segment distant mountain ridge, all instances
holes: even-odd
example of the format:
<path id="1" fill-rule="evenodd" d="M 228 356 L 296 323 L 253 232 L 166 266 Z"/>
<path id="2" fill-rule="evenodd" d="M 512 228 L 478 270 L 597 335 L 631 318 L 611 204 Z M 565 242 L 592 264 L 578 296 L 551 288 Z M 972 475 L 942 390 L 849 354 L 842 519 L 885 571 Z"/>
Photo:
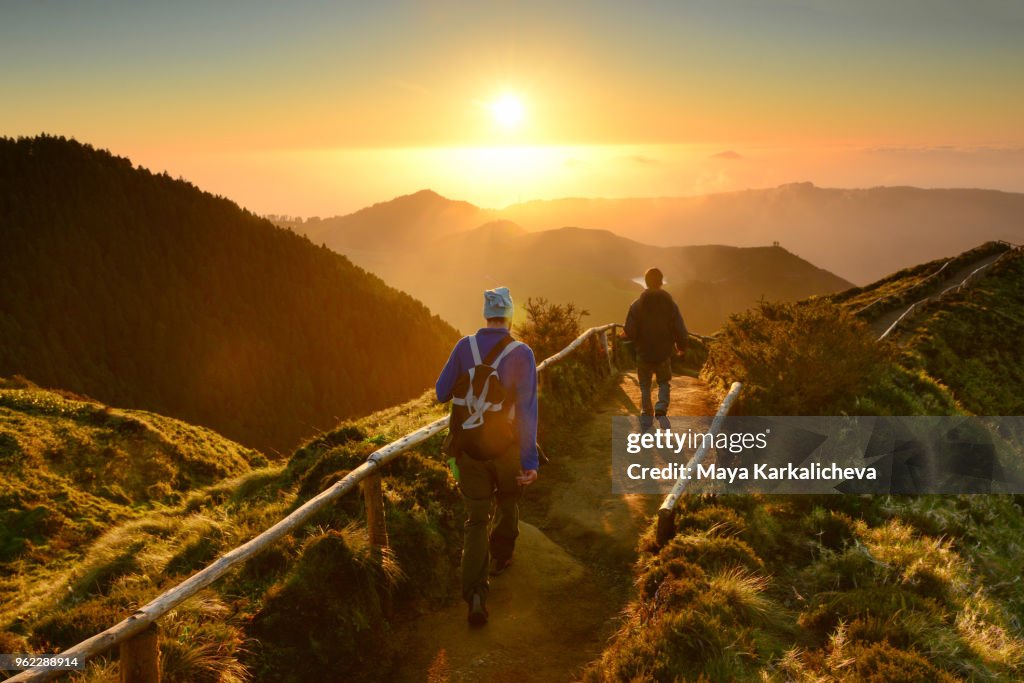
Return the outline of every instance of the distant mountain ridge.
<path id="1" fill-rule="evenodd" d="M 664 248 L 642 244 L 609 231 L 569 227 L 530 233 L 511 221 L 496 219 L 475 227 L 424 236 L 409 250 L 393 244 L 383 227 L 377 234 L 381 241 L 377 248 L 347 251 L 351 258 L 395 286 L 417 297 L 467 334 L 482 324 L 480 298 L 482 290 L 500 285 L 510 286 L 517 301 L 541 297 L 557 302 L 572 302 L 591 313 L 588 322 L 597 323 L 624 321 L 626 309 L 642 288 L 636 281 L 648 267 L 656 265 L 666 273 L 667 289 L 676 297 L 692 330 L 711 334 L 729 314 L 746 309 L 761 298 L 791 300 L 847 289 L 850 283 L 778 247 L 743 248 L 715 245 Z"/>
<path id="2" fill-rule="evenodd" d="M 815 187 L 812 183 L 794 183 L 772 188 L 689 197 L 610 199 L 570 199 L 528 202 L 504 208 L 499 214 L 533 232 L 569 224 L 608 229 L 646 243 L 664 246 L 713 243 L 740 246 L 758 246 L 776 242 L 811 262 L 861 285 L 908 266 L 965 251 L 986 239 L 1024 243 L 1024 194 L 975 189 L 924 189 L 909 187 L 879 187 L 864 189 L 835 189 Z"/>
<path id="3" fill-rule="evenodd" d="M 315 243 L 323 243 L 339 252 L 369 250 L 384 248 L 408 250 L 425 241 L 473 228 L 487 221 L 494 212 L 479 208 L 467 202 L 448 199 L 431 190 L 423 190 L 372 205 L 350 214 L 323 219 L 312 219 L 299 223 L 279 222 L 305 234 Z"/>
<path id="4" fill-rule="evenodd" d="M 418 192 L 344 216 L 288 224 L 317 242 L 355 258 L 368 257 L 388 244 L 401 249 L 444 236 L 458 234 L 489 221 L 508 220 L 531 233 L 571 226 L 604 230 L 656 247 L 715 244 L 738 246 L 764 246 L 777 242 L 796 255 L 861 285 L 905 267 L 962 252 L 987 239 L 1024 243 L 1024 194 L 978 189 L 925 189 L 910 187 L 879 187 L 864 189 L 827 189 L 804 182 L 769 188 L 697 196 L 617 199 L 573 198 L 530 201 L 495 210 L 447 200 L 431 191 Z"/>
<path id="5" fill-rule="evenodd" d="M 37 384 L 71 390 L 120 407 L 143 408 L 208 426 L 241 443 L 271 451 L 285 451 L 302 437 L 334 425 L 338 418 L 360 415 L 417 396 L 432 383 L 458 333 L 412 297 L 395 290 L 337 254 L 182 181 L 134 167 L 130 161 L 64 138 L 44 137 L 0 140 L 0 376 L 23 375 Z"/>

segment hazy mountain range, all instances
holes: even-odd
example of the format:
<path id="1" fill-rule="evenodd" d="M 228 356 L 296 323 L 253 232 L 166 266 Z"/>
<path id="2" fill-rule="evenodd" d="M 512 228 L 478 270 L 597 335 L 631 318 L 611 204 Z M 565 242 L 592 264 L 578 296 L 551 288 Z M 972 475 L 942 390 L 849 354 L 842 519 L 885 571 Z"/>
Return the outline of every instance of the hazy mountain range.
<path id="1" fill-rule="evenodd" d="M 1024 243 L 1024 195 L 990 190 L 881 187 L 866 189 L 824 189 L 805 182 L 775 188 L 689 197 L 609 199 L 574 198 L 516 204 L 500 210 L 482 209 L 466 203 L 449 201 L 432 192 L 424 191 L 370 207 L 350 215 L 304 222 L 300 229 L 318 243 L 322 242 L 361 263 L 361 251 L 416 244 L 469 229 L 497 219 L 508 220 L 531 232 L 573 226 L 606 230 L 643 243 L 658 246 L 719 244 L 735 246 L 765 246 L 777 241 L 789 251 L 852 282 L 864 284 L 903 267 L 964 251 L 987 239 Z"/>
<path id="2" fill-rule="evenodd" d="M 666 286 L 680 305 L 691 330 L 711 334 L 730 313 L 746 309 L 760 298 L 794 300 L 814 294 L 846 289 L 849 283 L 777 247 L 742 248 L 721 246 L 655 247 L 629 240 L 607 231 L 569 228 L 529 233 L 508 223 L 497 222 L 422 245 L 413 252 L 388 251 L 366 266 L 397 287 L 413 294 L 451 323 L 468 333 L 481 325 L 481 290 L 500 284 L 509 286 L 520 303 L 531 297 L 544 297 L 557 302 L 571 302 L 591 312 L 585 323 L 623 322 L 629 305 L 639 294 L 643 286 L 636 281 L 651 264 L 657 264 L 667 276 Z"/>
<path id="3" fill-rule="evenodd" d="M 434 311 L 467 333 L 481 325 L 481 290 L 498 285 L 509 286 L 518 300 L 541 296 L 557 302 L 572 302 L 590 312 L 589 323 L 622 322 L 629 304 L 642 291 L 641 276 L 648 267 L 656 264 L 666 274 L 667 288 L 678 299 L 691 330 L 712 333 L 730 313 L 743 310 L 762 298 L 789 300 L 846 289 L 850 283 L 778 247 L 741 248 L 715 245 L 663 247 L 641 243 L 606 230 L 568 227 L 530 232 L 511 220 L 493 219 L 493 213 L 462 202 L 452 202 L 426 190 L 365 209 L 345 217 L 285 224 L 336 250 L 427 304 Z"/>

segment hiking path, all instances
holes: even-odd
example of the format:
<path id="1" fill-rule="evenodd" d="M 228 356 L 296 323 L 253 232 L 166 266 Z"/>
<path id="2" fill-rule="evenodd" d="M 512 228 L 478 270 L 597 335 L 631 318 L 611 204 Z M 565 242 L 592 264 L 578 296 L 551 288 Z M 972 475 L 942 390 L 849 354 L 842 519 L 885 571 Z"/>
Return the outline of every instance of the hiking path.
<path id="1" fill-rule="evenodd" d="M 402 634 L 404 655 L 396 681 L 446 683 L 469 681 L 577 681 L 584 667 L 598 657 L 632 594 L 632 568 L 637 541 L 652 519 L 662 497 L 611 494 L 611 416 L 638 414 L 640 398 L 635 373 L 624 373 L 570 443 L 547 449 L 553 463 L 541 471 L 540 481 L 527 490 L 513 565 L 500 576 L 492 577 L 488 602 L 489 624 L 476 630 L 467 625 L 465 604 L 459 599 L 439 611 L 423 615 L 407 626 Z M 693 377 L 674 377 L 670 413 L 677 415 L 714 415 L 714 402 L 703 383 Z"/>

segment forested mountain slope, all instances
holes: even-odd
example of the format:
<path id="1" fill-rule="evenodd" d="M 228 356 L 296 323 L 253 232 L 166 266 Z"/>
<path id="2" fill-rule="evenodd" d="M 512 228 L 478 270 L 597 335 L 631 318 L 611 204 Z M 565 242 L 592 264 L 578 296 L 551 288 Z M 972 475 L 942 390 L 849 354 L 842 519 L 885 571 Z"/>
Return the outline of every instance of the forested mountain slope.
<path id="1" fill-rule="evenodd" d="M 0 375 L 23 375 L 36 383 L 86 394 L 113 405 L 152 410 L 214 428 L 234 440 L 270 451 L 285 451 L 302 437 L 335 424 L 338 418 L 365 413 L 416 396 L 433 381 L 457 332 L 413 298 L 391 288 L 341 256 L 182 181 L 134 167 L 130 161 L 73 141 L 45 137 L 0 141 Z"/>

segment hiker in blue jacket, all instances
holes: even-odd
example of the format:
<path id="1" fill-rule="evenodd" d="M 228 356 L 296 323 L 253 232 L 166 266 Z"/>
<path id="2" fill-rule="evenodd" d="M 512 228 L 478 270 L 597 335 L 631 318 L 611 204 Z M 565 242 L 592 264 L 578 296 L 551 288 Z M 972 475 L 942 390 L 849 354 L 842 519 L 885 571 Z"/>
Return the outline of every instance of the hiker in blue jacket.
<path id="1" fill-rule="evenodd" d="M 641 395 L 641 427 L 645 429 L 652 426 L 653 418 L 666 416 L 670 401 L 671 361 L 674 345 L 680 354 L 684 352 L 688 341 L 688 332 L 678 306 L 668 292 L 663 289 L 663 273 L 657 268 L 649 268 L 645 274 L 646 290 L 630 305 L 624 328 L 625 335 L 633 342 L 636 351 L 638 379 Z M 658 399 L 656 404 L 652 405 L 652 375 L 658 384 Z"/>
<path id="2" fill-rule="evenodd" d="M 536 481 L 538 474 L 537 423 L 538 415 L 536 362 L 532 350 L 525 344 L 511 339 L 510 324 L 514 309 L 512 298 L 507 287 L 484 291 L 483 314 L 487 324 L 474 335 L 461 339 L 455 346 L 436 383 L 436 395 L 440 402 L 453 401 L 451 433 L 457 474 L 467 513 L 464 529 L 464 546 L 461 565 L 463 596 L 469 606 L 468 621 L 477 627 L 487 622 L 486 598 L 489 589 L 488 570 L 490 557 L 490 575 L 498 575 L 510 566 L 518 533 L 519 503 L 523 487 Z M 492 396 L 503 395 L 499 405 L 481 408 L 481 389 L 477 385 L 490 370 L 481 364 L 493 365 L 500 387 L 490 389 Z M 500 439 L 487 431 L 485 444 L 470 431 L 475 425 L 484 426 L 484 422 L 503 430 L 506 436 Z M 480 411 L 464 420 L 475 404 Z M 493 510 L 494 528 L 487 534 Z"/>

